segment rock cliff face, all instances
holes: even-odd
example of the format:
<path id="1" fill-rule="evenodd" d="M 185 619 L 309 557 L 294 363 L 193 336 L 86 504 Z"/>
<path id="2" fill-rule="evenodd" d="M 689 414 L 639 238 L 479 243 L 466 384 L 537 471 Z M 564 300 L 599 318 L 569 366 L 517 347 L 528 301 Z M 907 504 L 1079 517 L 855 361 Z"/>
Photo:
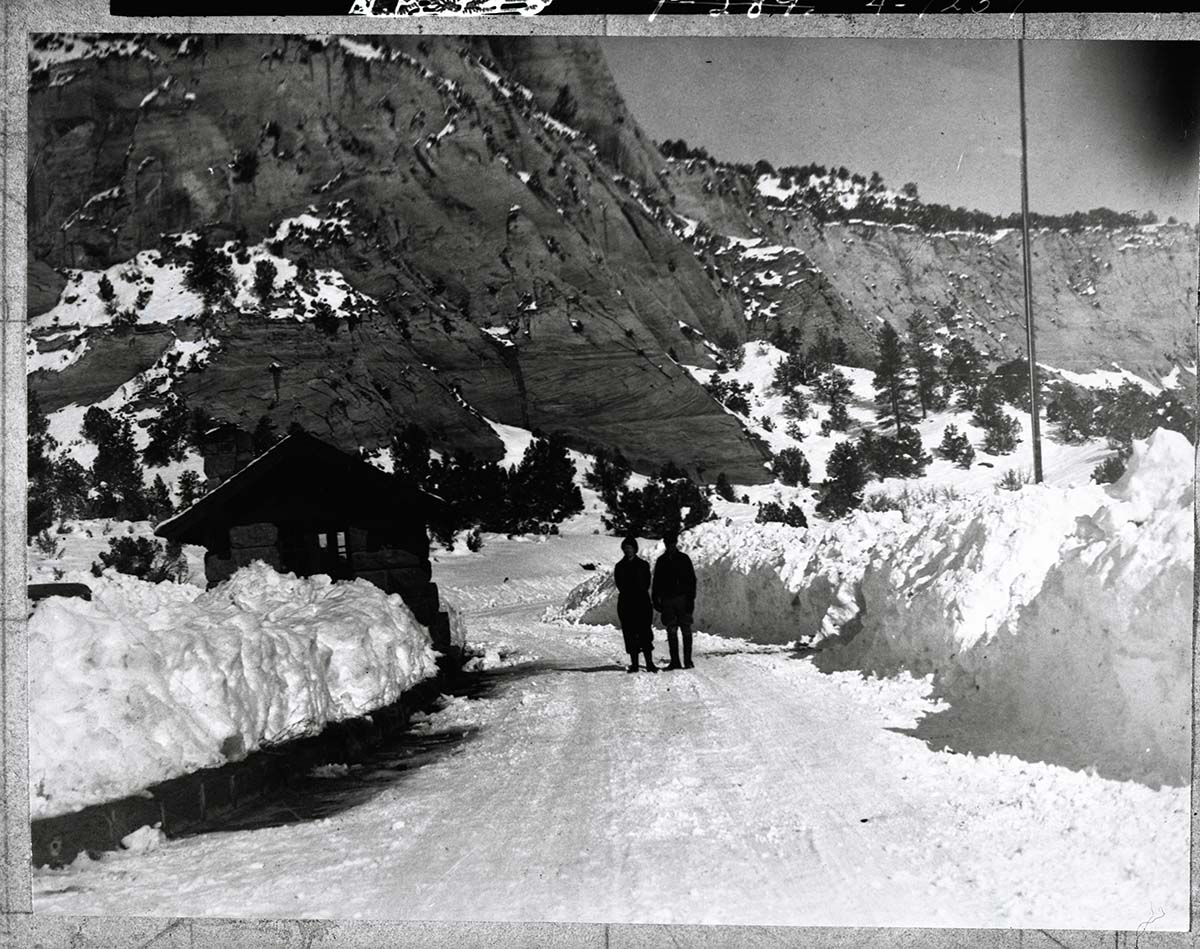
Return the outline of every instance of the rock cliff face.
<path id="1" fill-rule="evenodd" d="M 767 480 L 763 451 L 679 364 L 711 366 L 712 342 L 766 335 L 775 324 L 832 328 L 848 342 L 853 360 L 869 365 L 876 326 L 925 308 L 1005 354 L 1020 349 L 1020 246 L 1014 236 L 928 235 L 868 224 L 820 225 L 803 209 L 774 202 L 758 181 L 704 165 L 664 160 L 628 113 L 596 45 L 585 39 L 362 37 L 174 36 L 162 38 L 41 37 L 31 57 L 29 192 L 30 384 L 48 410 L 103 401 L 145 407 L 173 392 L 248 431 L 265 414 L 280 431 L 293 421 L 345 447 L 376 448 L 411 420 L 428 430 L 436 447 L 499 459 L 503 446 L 488 420 L 564 434 L 575 448 L 617 447 L 644 470 L 672 459 L 711 479 L 721 472 L 744 484 Z M 1042 329 L 1039 358 L 1066 369 L 1120 364 L 1151 375 L 1190 358 L 1188 296 L 1197 251 L 1191 228 L 1038 235 L 1034 250 Z M 182 276 L 198 235 L 223 255 L 233 274 L 226 291 L 204 301 Z M 254 266 L 267 260 L 278 275 L 266 296 L 253 288 Z"/>
<path id="2" fill-rule="evenodd" d="M 922 311 L 1001 359 L 1023 354 L 1025 347 L 1023 274 L 1019 231 L 927 233 L 909 226 L 880 224 L 863 219 L 821 224 L 810 214 L 782 200 L 774 176 L 742 173 L 696 161 L 667 160 L 667 181 L 678 214 L 709 223 L 713 230 L 742 240 L 716 244 L 725 270 L 737 275 L 737 288 L 755 332 L 762 333 L 773 319 L 811 331 L 822 325 L 843 335 L 859 365 L 869 365 L 874 348 L 871 335 L 884 319 L 902 331 L 910 314 Z M 1191 326 L 1191 294 L 1196 284 L 1197 240 L 1193 225 L 1150 225 L 1130 228 L 1038 229 L 1031 234 L 1032 285 L 1039 362 L 1070 370 L 1107 369 L 1113 362 L 1153 380 L 1176 365 L 1195 363 Z"/>
<path id="3" fill-rule="evenodd" d="M 596 50 L 578 42 L 540 49 L 526 40 L 505 43 L 514 72 L 542 78 L 533 92 L 511 78 L 486 41 L 300 39 L 263 36 L 141 40 L 123 55 L 92 55 L 36 71 L 31 97 L 30 302 L 35 347 L 44 349 L 71 324 L 44 312 L 55 299 L 57 270 L 99 271 L 162 245 L 162 234 L 197 232 L 231 252 L 267 244 L 284 260 L 335 273 L 370 303 L 365 319 L 330 339 L 305 318 L 277 319 L 267 306 L 216 306 L 204 321 L 220 346 L 176 388 L 216 415 L 249 427 L 265 412 L 280 429 L 296 419 L 344 445 L 377 446 L 408 420 L 424 425 L 441 449 L 464 448 L 498 459 L 503 445 L 481 418 L 565 434 L 577 447 L 611 446 L 647 467 L 673 458 L 694 468 L 757 482 L 765 476 L 761 452 L 673 359 L 707 364 L 703 342 L 680 334 L 679 320 L 712 333 L 738 320 L 736 301 L 722 296 L 683 242 L 649 217 L 622 185 L 622 174 L 651 175 L 653 152 L 625 114 Z M 165 346 L 171 332 L 140 334 L 134 357 L 104 324 L 87 328 L 87 350 L 70 367 L 73 385 L 60 388 L 60 373 L 39 372 L 31 379 L 48 409 L 93 396 L 132 367 L 153 361 L 152 340 Z M 580 105 L 565 110 L 601 141 L 549 115 L 540 102 L 568 84 Z M 280 400 L 274 402 L 267 366 L 282 364 Z M 315 237 L 321 222 L 341 222 Z"/>

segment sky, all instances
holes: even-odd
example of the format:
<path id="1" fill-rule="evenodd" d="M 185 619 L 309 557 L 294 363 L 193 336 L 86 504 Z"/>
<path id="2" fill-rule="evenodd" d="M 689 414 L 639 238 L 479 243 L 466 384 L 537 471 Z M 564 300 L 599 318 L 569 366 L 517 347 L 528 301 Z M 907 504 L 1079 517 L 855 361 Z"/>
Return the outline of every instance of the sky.
<path id="1" fill-rule="evenodd" d="M 744 38 L 606 38 L 600 41 L 617 84 L 644 131 L 657 141 L 681 138 L 723 160 L 753 162 L 763 157 L 777 166 L 818 163 L 867 174 L 877 170 L 893 189 L 913 180 L 923 200 L 1001 213 L 1020 210 L 1020 140 L 1017 47 L 1015 41 Z M 1198 132 L 1200 90 L 1200 44 L 1111 41 L 1043 41 L 1026 42 L 1026 86 L 1031 210 L 1058 214 L 1101 206 L 1197 220 Z"/>

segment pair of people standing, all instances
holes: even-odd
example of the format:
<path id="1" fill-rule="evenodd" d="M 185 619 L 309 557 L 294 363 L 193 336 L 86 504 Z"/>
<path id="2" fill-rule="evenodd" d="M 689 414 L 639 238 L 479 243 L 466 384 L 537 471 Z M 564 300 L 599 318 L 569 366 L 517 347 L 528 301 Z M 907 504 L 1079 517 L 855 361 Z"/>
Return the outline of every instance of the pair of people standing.
<path id="1" fill-rule="evenodd" d="M 651 626 L 654 610 L 659 611 L 667 631 L 670 660 L 667 670 L 692 668 L 692 628 L 696 581 L 693 565 L 689 557 L 677 549 L 678 534 L 670 532 L 662 537 L 666 550 L 656 561 L 652 575 L 649 563 L 637 556 L 638 545 L 635 538 L 629 537 L 622 542 L 623 559 L 614 568 L 614 578 L 618 591 L 618 614 L 630 663 L 627 672 L 638 672 L 640 655 L 644 656 L 646 672 L 660 671 L 652 659 L 653 637 Z M 682 631 L 683 655 L 681 664 L 677 631 Z"/>

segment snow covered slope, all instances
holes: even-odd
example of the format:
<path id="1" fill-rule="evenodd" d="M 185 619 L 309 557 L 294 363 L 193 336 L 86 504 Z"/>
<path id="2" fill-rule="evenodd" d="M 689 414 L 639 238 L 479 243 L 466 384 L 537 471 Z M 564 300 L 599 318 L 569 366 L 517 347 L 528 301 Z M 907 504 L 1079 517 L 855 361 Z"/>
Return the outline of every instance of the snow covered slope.
<path id="1" fill-rule="evenodd" d="M 99 563 L 100 553 L 109 551 L 111 542 L 121 537 L 142 538 L 162 544 L 154 535 L 155 524 L 149 521 L 130 522 L 113 519 L 73 519 L 66 519 L 47 535 L 53 550 L 34 541 L 27 548 L 27 578 L 30 583 L 96 583 L 91 571 L 92 565 Z M 187 570 L 178 579 L 202 590 L 206 584 L 204 565 L 205 548 L 197 545 L 182 545 Z"/>
<path id="2" fill-rule="evenodd" d="M 1190 644 L 1193 575 L 1192 448 L 1183 436 L 1163 429 L 1138 444 L 1124 477 L 1115 486 L 1062 488 L 1043 486 L 962 499 L 911 511 L 859 512 L 839 523 L 818 523 L 809 531 L 777 525 L 708 523 L 686 534 L 680 544 L 695 560 L 699 579 L 697 621 L 704 630 L 764 642 L 806 641 L 821 649 L 815 660 L 823 670 L 854 669 L 877 675 L 934 673 L 937 690 L 957 714 L 1020 739 L 1026 752 L 1155 782 L 1186 783 L 1189 750 Z M 616 622 L 612 589 L 599 578 L 573 596 L 571 613 L 586 623 Z"/>
<path id="3" fill-rule="evenodd" d="M 30 721 L 31 814 L 38 819 L 131 794 L 158 781 L 239 758 L 259 747 L 320 731 L 326 723 L 361 715 L 397 700 L 405 690 L 437 673 L 436 658 L 428 634 L 399 599 L 362 580 L 333 583 L 326 575 L 300 579 L 256 562 L 208 592 L 183 584 L 150 584 L 118 573 L 91 580 L 91 602 L 55 597 L 40 602 L 29 621 Z M 457 639 L 465 635 L 461 615 L 452 623 Z"/>

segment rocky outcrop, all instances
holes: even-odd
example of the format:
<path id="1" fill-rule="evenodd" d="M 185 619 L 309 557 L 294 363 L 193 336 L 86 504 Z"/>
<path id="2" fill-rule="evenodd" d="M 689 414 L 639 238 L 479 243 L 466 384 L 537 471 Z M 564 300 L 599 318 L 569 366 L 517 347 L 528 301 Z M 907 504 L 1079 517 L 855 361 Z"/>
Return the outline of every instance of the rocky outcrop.
<path id="1" fill-rule="evenodd" d="M 756 242 L 753 248 L 724 244 L 725 268 L 738 275 L 738 289 L 758 333 L 766 332 L 772 319 L 813 332 L 822 325 L 845 338 L 855 363 L 870 366 L 874 355 L 873 334 L 882 318 L 903 331 L 907 319 L 918 310 L 1001 359 L 1023 354 L 1025 346 L 1023 269 L 1019 231 L 927 233 L 908 225 L 884 225 L 865 220 L 822 224 L 801 208 L 786 206 L 758 188 L 756 176 L 695 161 L 665 161 L 678 213 L 711 223 L 712 230 Z M 1191 225 L 1152 225 L 1126 228 L 1038 229 L 1031 234 L 1032 289 L 1039 361 L 1065 369 L 1086 371 L 1114 363 L 1152 379 L 1179 364 L 1193 364 L 1191 292 L 1196 283 L 1197 235 Z M 761 249 L 770 245 L 789 249 L 764 262 Z M 789 266 L 807 280 L 800 284 L 788 275 Z"/>
<path id="2" fill-rule="evenodd" d="M 599 156 L 619 173 L 636 181 L 641 187 L 655 191 L 660 189 L 658 175 L 663 163 L 655 145 L 648 140 L 627 108 L 598 46 L 590 39 L 578 37 L 546 37 L 534 42 L 513 42 L 507 37 L 487 40 L 488 53 L 519 82 L 529 88 L 540 108 L 581 130 L 597 147 Z"/>
<path id="3" fill-rule="evenodd" d="M 753 482 L 765 477 L 760 448 L 671 359 L 708 364 L 703 340 L 680 332 L 679 321 L 715 332 L 738 319 L 736 302 L 721 296 L 684 242 L 652 219 L 621 185 L 622 174 L 649 175 L 653 152 L 624 110 L 597 50 L 586 42 L 505 41 L 505 56 L 535 88 L 525 89 L 483 42 L 402 38 L 304 40 L 296 37 L 243 36 L 146 40 L 132 56 L 82 59 L 36 77 L 31 102 L 30 248 L 36 268 L 99 268 L 128 259 L 170 232 L 208 231 L 210 240 L 254 244 L 272 237 L 280 221 L 308 212 L 349 217 L 343 238 L 310 248 L 286 241 L 288 257 L 340 272 L 349 286 L 375 300 L 379 312 L 326 358 L 309 329 L 286 323 L 262 327 L 229 311 L 217 314 L 226 334 L 200 378 L 187 380 L 187 394 L 215 413 L 258 413 L 265 364 L 278 360 L 298 380 L 276 411 L 299 419 L 321 418 L 320 432 L 345 443 L 376 445 L 406 421 L 417 421 L 441 439 L 440 445 L 497 457 L 502 446 L 471 410 L 498 421 L 563 433 L 578 447 L 616 447 L 650 467 L 671 460 Z M 581 130 L 552 117 L 541 101 L 569 84 Z M 374 377 L 381 377 L 400 403 L 372 395 Z M 76 365 L 85 376 L 103 347 L 92 347 Z M 337 421 L 341 403 L 327 391 L 335 374 L 348 419 Z M 388 362 L 419 367 L 406 378 Z"/>

